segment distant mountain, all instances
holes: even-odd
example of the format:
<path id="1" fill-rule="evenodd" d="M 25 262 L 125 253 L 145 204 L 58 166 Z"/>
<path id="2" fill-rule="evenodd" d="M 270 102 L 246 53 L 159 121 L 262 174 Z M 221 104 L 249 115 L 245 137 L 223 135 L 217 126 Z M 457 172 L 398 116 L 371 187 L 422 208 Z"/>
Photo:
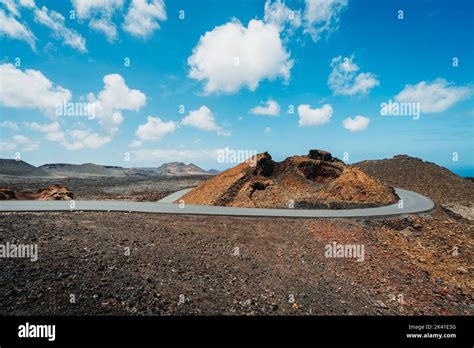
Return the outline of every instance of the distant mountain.
<path id="1" fill-rule="evenodd" d="M 192 163 L 188 164 L 187 165 L 181 162 L 169 162 L 171 163 L 166 163 L 157 168 L 156 172 L 161 175 L 174 176 L 199 175 L 213 175 L 213 173 L 206 171 Z"/>
<path id="2" fill-rule="evenodd" d="M 18 161 L 13 159 L 0 159 L 0 175 L 19 176 L 26 176 L 30 177 L 41 176 L 50 176 L 47 172 L 41 169 L 27 163 L 21 160 Z"/>
<path id="3" fill-rule="evenodd" d="M 123 172 L 123 168 L 107 168 L 107 167 L 90 163 L 82 164 L 81 165 L 61 163 L 55 163 L 53 164 L 46 164 L 39 167 L 41 169 L 53 176 L 60 177 L 73 177 L 96 176 L 126 176 L 124 175 L 119 175 Z"/>
<path id="4" fill-rule="evenodd" d="M 46 164 L 39 167 L 36 167 L 25 162 L 8 159 L 0 159 L 0 175 L 7 175 L 23 177 L 28 176 L 53 177 L 75 177 L 79 178 L 94 177 L 143 177 L 166 176 L 182 176 L 205 175 L 214 175 L 219 172 L 215 170 L 207 171 L 191 163 L 187 164 L 176 162 L 166 163 L 156 168 L 125 168 L 117 166 L 104 166 L 91 163 L 79 164 L 56 163 L 50 164 Z"/>

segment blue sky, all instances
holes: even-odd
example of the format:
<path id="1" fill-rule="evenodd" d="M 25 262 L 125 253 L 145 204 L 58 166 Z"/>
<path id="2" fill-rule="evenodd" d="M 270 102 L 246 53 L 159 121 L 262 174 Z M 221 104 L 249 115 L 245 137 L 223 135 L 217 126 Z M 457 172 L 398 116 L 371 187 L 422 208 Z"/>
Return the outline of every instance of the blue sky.
<path id="1" fill-rule="evenodd" d="M 342 160 L 345 152 L 350 162 L 391 157 L 397 154 L 407 154 L 443 165 L 463 175 L 474 175 L 473 119 L 474 41 L 474 2 L 466 0 L 407 1 L 343 0 L 271 1 L 163 0 L 57 1 L 0 0 L 0 85 L 0 158 L 13 158 L 18 152 L 23 160 L 36 165 L 55 162 L 84 163 L 130 166 L 155 166 L 172 160 L 195 163 L 206 168 L 224 169 L 234 164 L 216 162 L 215 151 L 222 148 L 267 151 L 277 160 L 296 154 L 306 154 L 310 148 L 327 149 Z M 57 116 L 58 102 L 75 104 L 87 102 L 95 107 L 94 120 L 80 115 Z M 420 115 L 382 116 L 381 104 L 389 101 L 419 107 Z M 123 64 L 128 57 L 131 65 Z"/>

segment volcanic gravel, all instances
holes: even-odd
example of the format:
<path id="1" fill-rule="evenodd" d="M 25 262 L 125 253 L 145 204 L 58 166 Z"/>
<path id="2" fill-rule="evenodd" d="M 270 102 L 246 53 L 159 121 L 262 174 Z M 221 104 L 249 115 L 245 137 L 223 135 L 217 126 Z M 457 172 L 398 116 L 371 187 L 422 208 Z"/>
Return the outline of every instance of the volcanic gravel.
<path id="1" fill-rule="evenodd" d="M 1 213 L 0 243 L 38 244 L 39 258 L 35 263 L 25 259 L 0 259 L 0 314 L 5 315 L 87 315 L 110 314 L 137 315 L 271 315 L 402 314 L 472 314 L 472 292 L 467 288 L 432 275 L 396 245 L 392 247 L 379 231 L 385 222 L 368 220 L 287 219 L 181 216 L 134 213 L 81 212 L 55 213 Z M 364 244 L 366 257 L 360 262 L 354 259 L 325 257 L 325 245 L 335 242 L 350 244 Z"/>

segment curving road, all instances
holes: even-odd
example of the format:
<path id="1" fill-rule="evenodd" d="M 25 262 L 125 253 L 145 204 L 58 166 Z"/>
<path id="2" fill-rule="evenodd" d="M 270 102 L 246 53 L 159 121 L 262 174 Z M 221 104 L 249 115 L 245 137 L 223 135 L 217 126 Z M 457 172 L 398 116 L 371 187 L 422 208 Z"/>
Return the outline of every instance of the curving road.
<path id="1" fill-rule="evenodd" d="M 431 199 L 417 193 L 397 188 L 395 190 L 403 203 L 380 207 L 372 208 L 339 210 L 323 209 L 278 209 L 244 208 L 191 205 L 181 206 L 173 203 L 193 188 L 176 192 L 156 202 L 97 201 L 74 201 L 75 206 L 71 208 L 71 201 L 0 201 L 0 212 L 39 211 L 115 211 L 172 214 L 214 215 L 227 216 L 279 217 L 320 218 L 363 217 L 378 217 L 418 213 L 429 212 L 435 207 Z"/>

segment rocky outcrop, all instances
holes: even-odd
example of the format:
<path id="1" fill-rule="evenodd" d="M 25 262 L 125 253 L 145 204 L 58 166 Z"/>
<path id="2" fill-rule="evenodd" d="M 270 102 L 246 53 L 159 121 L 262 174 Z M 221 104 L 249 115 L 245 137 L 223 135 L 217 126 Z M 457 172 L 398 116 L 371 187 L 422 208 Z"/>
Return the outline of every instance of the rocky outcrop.
<path id="1" fill-rule="evenodd" d="M 307 156 L 292 156 L 281 162 L 275 162 L 267 152 L 258 155 L 204 182 L 196 188 L 182 197 L 185 203 L 192 204 L 243 207 L 272 208 L 344 208 L 377 206 L 395 203 L 398 199 L 393 189 L 385 185 L 356 168 L 348 166 L 338 159 L 333 157 L 329 152 L 321 150 L 311 150 Z"/>
<path id="2" fill-rule="evenodd" d="M 0 188 L 0 200 L 72 200 L 74 196 L 72 192 L 66 187 L 58 184 L 51 184 L 47 188 L 38 190 L 37 192 L 27 191 L 16 191 L 12 189 L 6 188 Z"/>
<path id="3" fill-rule="evenodd" d="M 11 189 L 7 188 L 0 188 L 0 200 L 9 200 L 16 199 L 15 196 L 15 191 Z"/>

